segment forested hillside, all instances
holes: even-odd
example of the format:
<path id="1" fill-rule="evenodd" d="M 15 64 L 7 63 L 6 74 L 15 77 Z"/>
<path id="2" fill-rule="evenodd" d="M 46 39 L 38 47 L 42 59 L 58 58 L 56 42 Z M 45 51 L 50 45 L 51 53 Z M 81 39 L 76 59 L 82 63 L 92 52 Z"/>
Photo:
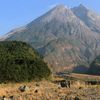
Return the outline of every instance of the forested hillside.
<path id="1" fill-rule="evenodd" d="M 48 78 L 48 77 L 50 74 L 51 73 L 46 63 L 43 61 L 41 56 L 39 56 L 39 54 L 30 46 L 23 42 L 18 42 L 14 41 L 10 42 L 6 41 L 7 42 L 0 42 L 0 82 L 11 81 L 19 82 L 22 81 L 29 81 L 35 79 L 37 79 Z"/>

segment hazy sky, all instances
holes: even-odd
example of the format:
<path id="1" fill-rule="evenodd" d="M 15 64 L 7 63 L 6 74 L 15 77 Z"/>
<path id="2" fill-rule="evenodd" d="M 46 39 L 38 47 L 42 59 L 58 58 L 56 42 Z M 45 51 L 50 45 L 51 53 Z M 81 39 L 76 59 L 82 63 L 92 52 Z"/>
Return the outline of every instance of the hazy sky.
<path id="1" fill-rule="evenodd" d="M 1 36 L 6 33 L 13 29 L 24 25 L 28 23 L 44 13 L 53 7 L 58 4 L 64 4 L 69 7 L 79 6 L 77 5 L 82 4 L 100 14 L 100 0 L 0 0 L 0 36 Z"/>

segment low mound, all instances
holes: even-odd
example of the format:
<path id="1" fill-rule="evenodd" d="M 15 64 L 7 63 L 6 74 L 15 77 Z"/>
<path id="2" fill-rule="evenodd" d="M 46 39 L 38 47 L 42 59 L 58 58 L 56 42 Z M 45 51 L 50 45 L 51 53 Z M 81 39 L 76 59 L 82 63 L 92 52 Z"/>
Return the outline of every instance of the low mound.
<path id="1" fill-rule="evenodd" d="M 88 72 L 90 74 L 96 75 L 100 75 L 100 56 L 98 56 L 91 64 L 89 69 Z"/>
<path id="2" fill-rule="evenodd" d="M 13 41 L 11 42 L 5 41 L 7 42 L 0 42 L 0 82 L 13 81 L 18 82 L 25 81 L 29 81 L 35 79 L 37 79 L 48 78 L 51 72 L 50 71 L 50 70 L 45 62 L 43 61 L 41 56 L 39 56 L 39 55 L 33 48 L 26 44 L 27 43 Z"/>

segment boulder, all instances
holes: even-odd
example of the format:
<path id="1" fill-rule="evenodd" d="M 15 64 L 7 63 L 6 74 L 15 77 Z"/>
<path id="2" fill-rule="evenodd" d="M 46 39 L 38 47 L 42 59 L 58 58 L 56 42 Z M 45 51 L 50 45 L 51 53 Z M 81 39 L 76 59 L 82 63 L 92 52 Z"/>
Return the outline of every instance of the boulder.
<path id="1" fill-rule="evenodd" d="M 8 100 L 14 100 L 14 96 L 10 96 L 9 98 L 11 98 Z"/>
<path id="2" fill-rule="evenodd" d="M 24 86 L 20 86 L 19 89 L 21 92 L 24 92 L 29 90 L 29 87 L 25 85 Z"/>
<path id="3" fill-rule="evenodd" d="M 75 100 L 81 100 L 77 97 L 75 97 Z"/>
<path id="4" fill-rule="evenodd" d="M 70 81 L 68 81 L 64 80 L 60 82 L 61 87 L 69 87 L 70 89 Z"/>
<path id="5" fill-rule="evenodd" d="M 7 100 L 6 96 L 4 96 L 3 95 L 2 100 Z"/>

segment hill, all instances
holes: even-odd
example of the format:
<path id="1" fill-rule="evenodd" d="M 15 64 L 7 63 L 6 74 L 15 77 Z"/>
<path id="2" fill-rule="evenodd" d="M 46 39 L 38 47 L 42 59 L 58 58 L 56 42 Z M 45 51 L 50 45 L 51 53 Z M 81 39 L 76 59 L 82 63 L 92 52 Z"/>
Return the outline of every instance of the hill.
<path id="1" fill-rule="evenodd" d="M 50 66 L 54 69 L 53 70 L 57 72 L 65 70 L 71 70 L 75 69 L 75 71 L 79 71 L 81 70 L 84 72 L 88 71 L 84 69 L 88 69 L 86 68 L 79 67 L 82 66 L 88 67 L 91 62 L 93 61 L 96 56 L 100 54 L 100 35 L 98 31 L 95 31 L 90 28 L 83 20 L 76 15 L 72 9 L 70 9 L 63 5 L 58 5 L 43 15 L 26 25 L 20 28 L 13 30 L 5 35 L 6 36 L 2 38 L 2 40 L 13 41 L 11 40 L 23 41 L 28 43 L 37 50 L 39 51 L 39 53 L 43 55 L 44 59 L 48 64 Z M 84 10 L 77 10 L 77 11 L 85 16 Z M 78 9 L 86 9 L 85 7 L 79 6 Z M 88 17 L 85 18 L 88 20 Z M 90 23 L 91 25 L 93 24 L 91 23 Z"/>
<path id="2" fill-rule="evenodd" d="M 98 56 L 98 58 L 97 56 L 93 62 L 92 62 L 88 71 L 89 74 L 96 75 L 100 75 L 100 56 Z"/>
<path id="3" fill-rule="evenodd" d="M 1 75 L 0 80 L 0 82 L 13 81 L 18 82 L 25 81 L 29 81 L 35 79 L 37 79 L 48 78 L 50 74 L 50 71 L 47 65 L 42 59 L 36 51 L 37 50 L 35 50 L 30 46 L 23 42 L 18 42 L 14 41 L 10 42 L 11 41 L 7 41 L 3 42 L 0 42 L 0 77 Z"/>

